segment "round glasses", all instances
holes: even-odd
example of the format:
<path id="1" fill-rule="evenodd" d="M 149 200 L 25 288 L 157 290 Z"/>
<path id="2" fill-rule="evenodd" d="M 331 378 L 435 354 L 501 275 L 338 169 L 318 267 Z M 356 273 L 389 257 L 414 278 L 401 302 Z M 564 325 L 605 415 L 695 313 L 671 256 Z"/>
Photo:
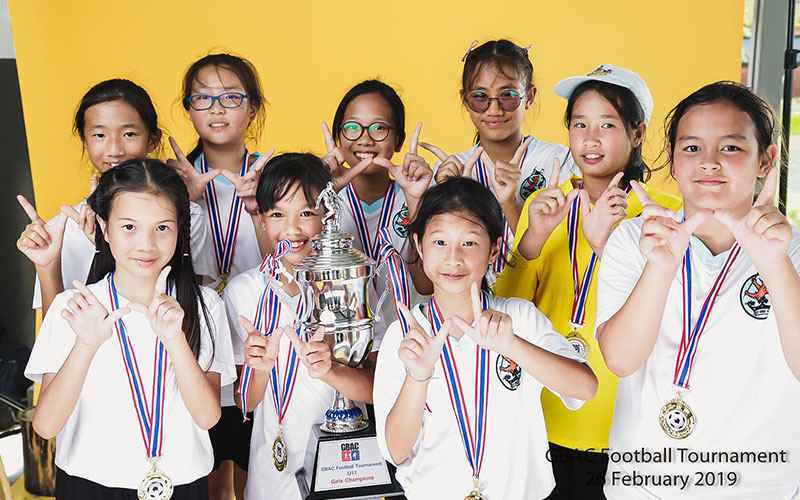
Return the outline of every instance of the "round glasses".
<path id="1" fill-rule="evenodd" d="M 489 109 L 492 100 L 496 100 L 498 104 L 504 111 L 509 112 L 516 110 L 520 104 L 525 95 L 512 90 L 505 90 L 496 97 L 490 98 L 486 93 L 478 91 L 470 94 L 466 99 L 466 103 L 471 110 L 477 113 L 482 113 Z"/>
<path id="2" fill-rule="evenodd" d="M 349 141 L 357 141 L 363 134 L 364 130 L 367 130 L 368 136 L 374 141 L 379 142 L 385 140 L 393 128 L 385 123 L 381 122 L 375 122 L 367 126 L 362 125 L 359 123 L 354 121 L 350 121 L 343 124 L 340 128 L 342 136 Z"/>
<path id="3" fill-rule="evenodd" d="M 190 106 L 195 110 L 205 110 L 209 109 L 213 106 L 214 101 L 218 101 L 223 108 L 237 108 L 241 106 L 244 101 L 248 96 L 244 94 L 236 92 L 230 92 L 215 96 L 204 94 L 198 94 L 190 96 L 186 99 Z"/>

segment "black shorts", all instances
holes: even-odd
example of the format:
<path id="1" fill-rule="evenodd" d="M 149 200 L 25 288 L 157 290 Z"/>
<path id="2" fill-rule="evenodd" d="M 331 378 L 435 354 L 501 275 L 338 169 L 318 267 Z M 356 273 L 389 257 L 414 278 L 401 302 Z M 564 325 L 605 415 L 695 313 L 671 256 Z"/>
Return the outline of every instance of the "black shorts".
<path id="1" fill-rule="evenodd" d="M 248 413 L 248 420 L 243 422 L 242 410 L 234 405 L 230 407 L 222 407 L 221 416 L 217 424 L 209 430 L 209 434 L 214 454 L 214 463 L 213 470 L 218 470 L 223 460 L 231 460 L 244 471 L 248 470 L 251 436 L 253 427 L 252 412 Z"/>
<path id="2" fill-rule="evenodd" d="M 57 467 L 56 472 L 56 484 L 55 499 L 60 500 L 138 500 L 137 490 L 133 489 L 107 487 L 86 479 L 70 475 Z M 208 478 L 204 476 L 191 483 L 175 486 L 172 500 L 195 500 L 199 498 L 208 498 Z"/>
<path id="3" fill-rule="evenodd" d="M 603 486 L 605 481 L 605 475 L 608 464 L 608 457 L 606 453 L 591 452 L 566 448 L 550 442 L 548 459 L 552 464 L 556 486 L 546 500 L 604 500 Z"/>

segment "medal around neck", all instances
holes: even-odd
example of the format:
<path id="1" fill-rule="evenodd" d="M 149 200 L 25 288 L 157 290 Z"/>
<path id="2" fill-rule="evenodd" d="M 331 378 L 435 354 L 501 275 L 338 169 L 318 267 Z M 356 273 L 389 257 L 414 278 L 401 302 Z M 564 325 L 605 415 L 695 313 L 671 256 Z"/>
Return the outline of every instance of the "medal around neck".
<path id="1" fill-rule="evenodd" d="M 659 419 L 662 430 L 669 436 L 675 439 L 683 439 L 689 436 L 695 428 L 696 422 L 696 417 L 690 407 L 684 402 L 680 396 L 677 396 L 664 405 L 660 410 Z"/>
<path id="2" fill-rule="evenodd" d="M 285 444 L 282 438 L 282 432 L 280 430 L 273 443 L 272 450 L 273 459 L 275 468 L 279 471 L 283 471 L 286 467 L 288 459 Z"/>
<path id="3" fill-rule="evenodd" d="M 579 356 L 581 356 L 584 360 L 588 361 L 591 353 L 591 348 L 586 340 L 577 330 L 573 330 L 567 337 L 567 340 Z"/>
<path id="4" fill-rule="evenodd" d="M 159 471 L 156 466 L 157 460 L 150 460 L 151 464 L 151 470 L 144 478 L 137 492 L 139 500 L 167 500 L 172 497 L 174 489 L 173 483 L 169 477 Z"/>
<path id="5" fill-rule="evenodd" d="M 341 211 L 333 184 L 329 183 L 327 188 L 319 195 L 316 208 L 323 202 L 327 211 L 323 219 L 323 231 L 311 240 L 312 252 L 294 267 L 294 275 L 303 292 L 310 311 L 303 323 L 306 338 L 310 338 L 319 327 L 325 327 L 324 341 L 330 346 L 335 362 L 357 368 L 370 353 L 373 343 L 373 316 L 368 303 L 368 285 L 375 272 L 375 262 L 352 246 L 354 237 L 339 230 Z M 332 433 L 347 433 L 367 428 L 361 409 L 337 390 L 333 406 L 327 410 L 322 430 Z"/>
<path id="6" fill-rule="evenodd" d="M 485 496 L 480 492 L 479 482 L 477 478 L 473 477 L 473 488 L 471 492 L 465 497 L 465 500 L 487 500 Z"/>

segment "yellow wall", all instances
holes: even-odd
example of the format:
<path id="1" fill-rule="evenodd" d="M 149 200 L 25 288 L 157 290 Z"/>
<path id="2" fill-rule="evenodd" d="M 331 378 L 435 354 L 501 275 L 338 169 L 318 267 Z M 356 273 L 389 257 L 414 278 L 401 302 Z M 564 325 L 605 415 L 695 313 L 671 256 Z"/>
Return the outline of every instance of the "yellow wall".
<path id="1" fill-rule="evenodd" d="M 319 121 L 331 119 L 340 98 L 350 86 L 367 77 L 379 76 L 400 89 L 407 107 L 409 132 L 417 121 L 425 122 L 422 139 L 455 153 L 469 148 L 474 130 L 458 99 L 462 56 L 472 40 L 508 37 L 523 45 L 534 44 L 531 54 L 539 91 L 536 108 L 529 112 L 524 129 L 542 139 L 566 143 L 566 133 L 561 123 L 565 102 L 551 92 L 553 84 L 563 77 L 586 73 L 603 61 L 637 70 L 648 83 L 657 103 L 648 136 L 651 155 L 660 148 L 663 116 L 678 100 L 703 84 L 722 79 L 739 79 L 743 2 L 732 0 L 690 0 L 650 1 L 612 0 L 528 1 L 493 4 L 471 0 L 451 3 L 415 0 L 386 2 L 355 1 L 251 2 L 83 0 L 75 3 L 56 0 L 9 0 L 37 204 L 44 218 L 54 215 L 62 203 L 74 203 L 87 194 L 90 165 L 82 155 L 79 140 L 71 135 L 71 119 L 81 95 L 94 84 L 110 77 L 127 77 L 149 90 L 163 123 L 187 150 L 196 138 L 183 110 L 177 103 L 183 71 L 193 60 L 213 50 L 229 50 L 249 58 L 259 70 L 269 105 L 260 149 L 325 151 Z"/>

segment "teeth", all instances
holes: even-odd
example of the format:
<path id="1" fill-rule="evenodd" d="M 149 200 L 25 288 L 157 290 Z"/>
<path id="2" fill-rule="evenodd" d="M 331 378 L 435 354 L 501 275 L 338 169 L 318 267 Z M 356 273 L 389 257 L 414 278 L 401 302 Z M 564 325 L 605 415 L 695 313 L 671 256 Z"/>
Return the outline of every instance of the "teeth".
<path id="1" fill-rule="evenodd" d="M 210 127 L 216 128 L 223 127 L 227 125 L 226 123 L 213 123 L 209 125 L 211 126 Z"/>
<path id="2" fill-rule="evenodd" d="M 588 159 L 596 159 L 601 157 L 601 155 L 597 154 L 588 154 L 584 156 Z"/>
<path id="3" fill-rule="evenodd" d="M 294 248 L 298 248 L 304 245 L 305 243 L 305 241 L 294 241 L 291 243 L 291 247 Z"/>
<path id="4" fill-rule="evenodd" d="M 372 158 L 376 157 L 378 155 L 375 153 L 358 152 L 354 154 L 356 155 L 355 156 L 361 159 Z"/>

